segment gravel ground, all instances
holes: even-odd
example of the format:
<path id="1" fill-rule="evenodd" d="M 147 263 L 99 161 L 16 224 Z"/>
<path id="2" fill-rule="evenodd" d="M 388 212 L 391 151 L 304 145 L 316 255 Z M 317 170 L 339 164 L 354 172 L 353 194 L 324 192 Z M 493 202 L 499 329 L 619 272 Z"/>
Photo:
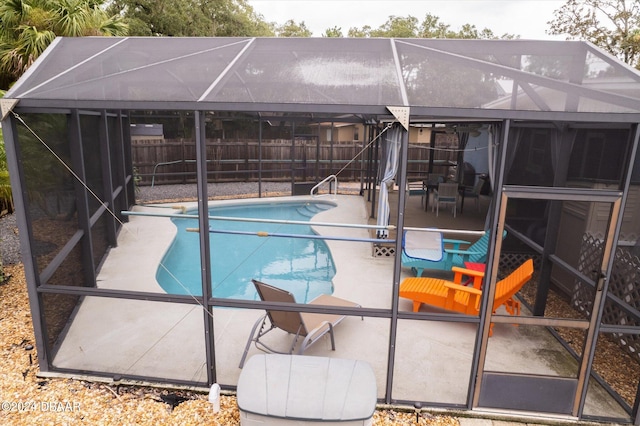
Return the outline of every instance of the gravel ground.
<path id="1" fill-rule="evenodd" d="M 5 265 L 15 264 L 21 262 L 20 251 L 20 246 L 18 229 L 15 214 L 9 214 L 11 215 L 6 215 L 0 218 L 0 253 L 2 257 L 2 263 Z"/>
<path id="2" fill-rule="evenodd" d="M 169 185 L 143 186 L 139 187 L 136 194 L 136 198 L 140 204 L 144 204 L 161 201 L 172 200 L 197 199 L 197 188 L 195 184 L 190 185 Z M 208 184 L 207 192 L 210 198 L 231 198 L 236 197 L 240 198 L 257 195 L 260 188 L 257 182 L 233 182 L 231 183 L 212 183 Z M 291 195 L 291 182 L 262 182 L 262 196 Z"/>

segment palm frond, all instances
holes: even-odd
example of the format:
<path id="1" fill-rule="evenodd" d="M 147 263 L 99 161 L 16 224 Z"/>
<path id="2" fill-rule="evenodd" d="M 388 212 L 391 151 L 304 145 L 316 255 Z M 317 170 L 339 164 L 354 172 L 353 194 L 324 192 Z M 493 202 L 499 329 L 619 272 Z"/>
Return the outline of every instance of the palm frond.
<path id="1" fill-rule="evenodd" d="M 11 76 L 13 80 L 17 79 L 22 73 L 26 69 L 23 65 L 23 60 L 13 45 L 4 44 L 0 46 L 0 73 Z"/>
<path id="2" fill-rule="evenodd" d="M 128 26 L 120 16 L 116 15 L 109 17 L 106 11 L 97 6 L 93 6 L 89 10 L 87 22 L 86 21 L 83 36 L 123 36 L 128 35 Z"/>
<path id="3" fill-rule="evenodd" d="M 31 5 L 27 2 L 23 0 L 5 0 L 0 3 L 0 20 L 5 28 L 15 28 L 22 22 L 32 9 Z"/>
<path id="4" fill-rule="evenodd" d="M 29 66 L 49 45 L 56 37 L 55 33 L 49 30 L 40 30 L 32 25 L 28 27 L 21 27 L 21 33 L 16 45 L 16 50 L 25 60 L 27 66 Z"/>
<path id="5" fill-rule="evenodd" d="M 100 23 L 99 28 L 101 35 L 112 36 L 124 36 L 128 35 L 128 26 L 125 22 L 120 16 L 115 15 L 111 17 L 104 16 Z"/>
<path id="6" fill-rule="evenodd" d="M 57 19 L 54 28 L 55 33 L 62 36 L 74 37 L 78 37 L 83 35 L 87 25 L 90 20 L 90 13 L 86 5 L 86 0 L 58 0 L 52 10 L 56 13 Z"/>
<path id="7" fill-rule="evenodd" d="M 48 30 L 40 31 L 36 28 L 31 26 L 20 26 L 20 37 L 13 43 L 0 43 L 0 71 L 4 74 L 13 76 L 17 79 L 49 45 L 55 37 L 54 33 Z"/>

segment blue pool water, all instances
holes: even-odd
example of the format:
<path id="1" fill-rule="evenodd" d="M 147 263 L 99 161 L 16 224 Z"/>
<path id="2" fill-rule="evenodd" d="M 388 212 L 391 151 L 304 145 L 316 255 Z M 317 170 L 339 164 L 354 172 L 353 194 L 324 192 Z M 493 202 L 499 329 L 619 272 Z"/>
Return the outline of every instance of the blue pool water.
<path id="1" fill-rule="evenodd" d="M 213 297 L 258 300 L 257 294 L 250 279 L 256 279 L 291 292 L 298 303 L 306 303 L 321 294 L 333 293 L 332 279 L 335 274 L 335 265 L 325 241 L 318 239 L 270 237 L 210 233 Z M 198 232 L 187 232 L 185 228 L 198 228 L 197 219 L 172 219 L 177 228 L 177 234 L 157 271 L 156 280 L 168 294 L 184 294 L 201 295 L 200 256 Z M 319 203 L 275 203 L 220 207 L 210 209 L 209 216 L 235 217 L 307 221 L 318 212 L 331 208 L 333 204 Z M 314 235 L 310 226 L 211 220 L 210 227 L 215 230 L 224 230 Z"/>

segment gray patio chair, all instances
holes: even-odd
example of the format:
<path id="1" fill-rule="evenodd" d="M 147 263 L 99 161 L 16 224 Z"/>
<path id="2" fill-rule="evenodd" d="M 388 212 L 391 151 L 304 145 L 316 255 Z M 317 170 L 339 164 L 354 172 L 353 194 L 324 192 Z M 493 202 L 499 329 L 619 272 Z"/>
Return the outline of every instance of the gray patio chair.
<path id="1" fill-rule="evenodd" d="M 407 194 L 409 197 L 413 195 L 421 195 L 421 206 L 425 206 L 425 198 L 428 194 L 427 193 L 427 186 L 425 181 L 411 181 L 407 183 Z"/>
<path id="2" fill-rule="evenodd" d="M 484 180 L 479 178 L 473 187 L 465 187 L 464 192 L 464 199 L 475 199 L 477 209 L 479 214 L 481 212 L 480 205 L 481 190 L 485 182 Z M 461 210 L 462 212 L 462 207 Z"/>
<path id="3" fill-rule="evenodd" d="M 436 217 L 439 213 L 439 208 L 440 204 L 453 204 L 452 210 L 454 218 L 456 216 L 458 193 L 458 183 L 439 183 L 438 188 L 434 194 L 434 202 L 436 210 Z M 433 212 L 433 206 L 432 209 Z"/>
<path id="4" fill-rule="evenodd" d="M 239 369 L 243 366 L 252 341 L 259 350 L 274 353 L 285 353 L 292 354 L 299 338 L 305 337 L 298 350 L 298 354 L 302 354 L 306 349 L 327 333 L 330 333 L 332 350 L 335 350 L 334 327 L 344 319 L 345 315 L 283 311 L 267 309 L 265 315 L 258 319 L 252 328 L 239 365 Z M 289 292 L 256 280 L 252 280 L 261 300 L 265 302 L 273 302 L 296 303 L 294 296 Z M 260 339 L 275 328 L 294 335 L 290 348 L 287 352 L 280 352 L 269 347 Z M 308 303 L 314 305 L 325 305 L 347 307 L 362 307 L 358 304 L 329 295 L 322 294 Z M 271 326 L 266 326 L 268 321 Z"/>

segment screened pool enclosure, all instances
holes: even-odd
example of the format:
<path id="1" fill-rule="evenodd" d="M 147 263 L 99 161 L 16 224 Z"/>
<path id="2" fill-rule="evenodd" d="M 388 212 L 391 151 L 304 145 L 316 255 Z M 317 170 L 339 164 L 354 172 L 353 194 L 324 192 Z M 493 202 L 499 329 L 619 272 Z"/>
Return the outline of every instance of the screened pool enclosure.
<path id="1" fill-rule="evenodd" d="M 11 175 L 41 373 L 91 377 L 120 382 L 156 382 L 205 388 L 215 382 L 232 391 L 236 387 L 240 360 L 252 324 L 266 309 L 347 315 L 336 334 L 336 352 L 319 342 L 305 354 L 364 359 L 375 368 L 380 403 L 487 412 L 536 413 L 566 418 L 639 424 L 640 374 L 611 359 L 612 353 L 638 365 L 640 324 L 639 255 L 640 161 L 636 160 L 640 118 L 640 73 L 588 43 L 555 41 L 313 38 L 85 38 L 57 38 L 1 101 L 2 125 Z M 216 228 L 208 213 L 211 183 L 228 176 L 219 171 L 226 160 L 236 160 L 262 196 L 262 186 L 273 179 L 273 163 L 266 159 L 268 140 L 289 141 L 286 167 L 278 171 L 292 185 L 340 174 L 345 163 L 327 163 L 311 177 L 297 174 L 301 139 L 332 144 L 340 126 L 362 126 L 360 159 L 349 166 L 363 189 L 358 194 L 324 198 L 336 206 L 310 219 L 332 223 L 315 231 L 326 240 L 336 265 L 333 294 L 359 303 L 359 308 L 212 297 L 212 256 L 235 256 L 212 244 L 209 232 L 199 232 L 201 292 L 196 295 L 165 294 L 155 282 L 155 272 L 176 231 L 168 219 L 185 213 L 163 204 L 139 205 L 136 200 L 139 170 L 132 156 L 131 125 L 160 122 L 179 128 L 180 143 L 189 142 L 193 179 L 184 185 L 196 212 L 199 231 Z M 410 181 L 425 181 L 438 165 L 433 152 L 419 162 L 407 154 L 414 144 L 412 131 L 455 134 L 457 145 L 454 164 L 460 166 L 481 150 L 490 183 L 488 210 L 476 230 L 490 235 L 478 315 L 460 315 L 429 308 L 413 312 L 410 301 L 399 296 L 399 285 L 411 272 L 401 262 L 403 230 L 417 227 L 405 213 L 414 200 L 405 189 Z M 528 258 L 534 259 L 534 278 L 518 295 L 519 317 L 492 308 L 498 282 Z M 384 241 L 388 256 L 379 259 L 371 254 L 377 238 Z M 215 144 L 247 148 L 232 155 Z M 379 222 L 368 220 L 367 200 Z M 462 219 L 474 209 L 465 204 Z M 252 202 L 275 202 L 263 197 Z"/>

